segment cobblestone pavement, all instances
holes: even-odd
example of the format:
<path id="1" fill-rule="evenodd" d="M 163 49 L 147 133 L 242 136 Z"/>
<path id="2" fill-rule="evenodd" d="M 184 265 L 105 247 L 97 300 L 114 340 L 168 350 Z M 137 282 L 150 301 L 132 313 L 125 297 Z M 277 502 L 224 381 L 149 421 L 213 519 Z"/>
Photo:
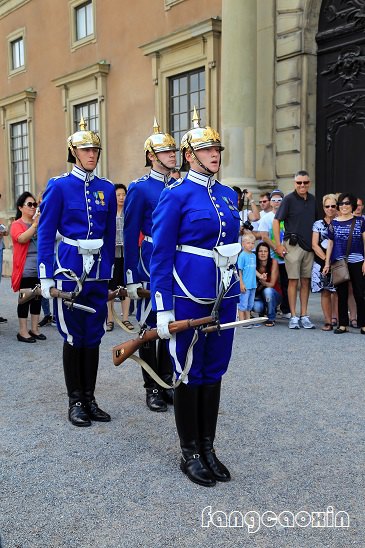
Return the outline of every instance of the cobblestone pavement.
<path id="1" fill-rule="evenodd" d="M 151 413 L 145 405 L 140 371 L 132 361 L 116 369 L 111 362 L 111 347 L 128 337 L 118 328 L 105 335 L 102 343 L 100 371 L 97 388 L 97 400 L 112 416 L 112 422 L 81 429 L 71 426 L 67 419 L 67 403 L 61 363 L 62 341 L 56 329 L 50 326 L 43 329 L 48 341 L 28 345 L 17 342 L 16 296 L 10 291 L 9 279 L 3 279 L 0 288 L 0 315 L 8 318 L 8 324 L 0 324 L 1 413 L 0 417 L 1 491 L 0 535 L 3 548 L 37 548 L 202 547 L 364 547 L 364 339 L 356 329 L 341 337 L 319 330 L 322 322 L 318 296 L 310 296 L 310 311 L 318 329 L 293 331 L 288 329 L 286 320 L 279 320 L 274 328 L 237 329 L 230 369 L 224 378 L 216 444 L 217 454 L 231 470 L 232 482 L 209 489 L 192 484 L 179 470 L 179 453 L 172 408 L 166 413 Z M 334 514 L 347 511 L 350 527 L 335 527 Z"/>

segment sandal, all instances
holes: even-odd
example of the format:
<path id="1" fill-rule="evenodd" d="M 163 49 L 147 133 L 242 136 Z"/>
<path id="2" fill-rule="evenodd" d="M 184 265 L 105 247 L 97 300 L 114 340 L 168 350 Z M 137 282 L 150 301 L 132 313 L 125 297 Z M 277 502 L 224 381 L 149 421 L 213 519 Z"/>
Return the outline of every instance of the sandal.
<path id="1" fill-rule="evenodd" d="M 267 320 L 265 323 L 266 328 L 267 327 L 271 327 L 275 326 L 275 321 L 271 320 Z"/>
<path id="2" fill-rule="evenodd" d="M 356 319 L 350 319 L 350 321 L 349 322 L 351 327 L 354 328 L 358 328 L 357 321 Z"/>
<path id="3" fill-rule="evenodd" d="M 107 325 L 106 331 L 109 332 L 113 331 L 114 327 L 114 323 L 113 321 L 109 321 L 108 323 L 107 321 L 106 327 Z"/>
<path id="4" fill-rule="evenodd" d="M 333 317 L 332 320 L 332 326 L 337 326 L 338 321 L 337 318 Z"/>
<path id="5" fill-rule="evenodd" d="M 348 327 L 342 326 L 340 326 L 334 330 L 334 334 L 341 334 L 348 333 L 349 331 Z"/>
<path id="6" fill-rule="evenodd" d="M 128 330 L 133 331 L 134 329 L 134 327 L 132 323 L 128 320 L 124 321 L 122 321 L 122 323 Z"/>
<path id="7" fill-rule="evenodd" d="M 321 329 L 323 331 L 332 331 L 333 329 L 333 325 L 329 323 L 325 323 Z"/>

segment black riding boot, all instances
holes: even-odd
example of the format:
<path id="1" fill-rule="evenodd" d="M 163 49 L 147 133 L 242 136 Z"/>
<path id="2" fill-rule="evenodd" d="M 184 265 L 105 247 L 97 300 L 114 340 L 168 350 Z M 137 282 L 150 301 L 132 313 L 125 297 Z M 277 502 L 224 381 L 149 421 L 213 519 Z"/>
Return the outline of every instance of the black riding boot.
<path id="1" fill-rule="evenodd" d="M 159 339 L 157 343 L 157 353 L 158 373 L 161 379 L 166 383 L 170 385 L 172 384 L 173 374 L 173 368 L 172 363 L 168 349 L 168 341 L 163 339 Z M 173 397 L 174 391 L 172 388 L 168 389 L 162 388 L 162 397 L 166 403 L 172 405 L 173 403 Z"/>
<path id="2" fill-rule="evenodd" d="M 186 474 L 191 481 L 200 485 L 209 487 L 215 485 L 216 481 L 199 453 L 199 433 L 198 410 L 199 386 L 190 386 L 182 383 L 174 390 L 174 402 L 175 418 L 177 430 L 180 440 L 180 444 L 182 452 L 182 457 L 180 467 L 182 471 Z"/>
<path id="3" fill-rule="evenodd" d="M 82 427 L 87 426 L 91 426 L 91 422 L 84 406 L 84 396 L 82 386 L 82 381 L 81 370 L 82 366 L 81 357 L 81 349 L 74 347 L 65 341 L 63 348 L 63 364 L 65 380 L 69 401 L 69 408 L 68 415 L 69 419 L 73 425 Z"/>
<path id="4" fill-rule="evenodd" d="M 147 405 L 151 411 L 162 412 L 167 411 L 167 405 L 162 396 L 162 389 L 142 367 L 142 373 L 144 381 L 144 386 L 146 389 L 146 401 Z M 139 350 L 139 355 L 156 373 L 157 371 L 156 344 L 154 341 L 143 346 Z"/>
<path id="5" fill-rule="evenodd" d="M 213 444 L 214 443 L 220 398 L 221 381 L 213 384 L 207 384 L 200 387 L 199 409 L 200 423 L 200 448 L 203 457 L 214 477 L 217 481 L 226 482 L 231 479 L 230 473 L 226 467 L 222 464 L 216 456 Z"/>
<path id="6" fill-rule="evenodd" d="M 112 419 L 109 414 L 99 408 L 97 402 L 95 401 L 94 394 L 97 376 L 99 360 L 99 347 L 94 348 L 82 348 L 82 377 L 84 396 L 86 410 L 90 419 L 94 421 L 103 422 L 108 422 Z"/>

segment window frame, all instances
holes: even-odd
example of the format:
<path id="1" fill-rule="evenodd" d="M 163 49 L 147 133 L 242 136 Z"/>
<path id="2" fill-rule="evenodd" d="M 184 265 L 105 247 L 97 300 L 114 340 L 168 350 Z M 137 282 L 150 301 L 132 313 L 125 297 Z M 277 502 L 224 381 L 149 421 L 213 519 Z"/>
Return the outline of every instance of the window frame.
<path id="1" fill-rule="evenodd" d="M 25 28 L 20 28 L 13 32 L 7 36 L 8 50 L 8 73 L 9 77 L 11 77 L 21 73 L 25 72 L 26 68 L 26 59 L 27 61 L 26 49 Z M 23 47 L 23 51 L 24 63 L 18 67 L 14 67 L 13 62 L 13 48 L 14 44 L 22 39 Z"/>
<path id="2" fill-rule="evenodd" d="M 71 46 L 70 44 L 71 51 L 74 51 L 83 46 L 96 42 L 96 5 L 95 0 L 69 0 L 70 33 Z M 84 4 L 90 4 L 92 11 L 93 31 L 91 34 L 79 39 L 77 37 L 77 10 Z"/>
<path id="3" fill-rule="evenodd" d="M 185 0 L 164 0 L 164 7 L 165 11 L 169 10 L 170 9 L 177 4 L 178 4 L 184 1 Z"/>
<path id="4" fill-rule="evenodd" d="M 110 65 L 104 61 L 100 62 L 59 78 L 53 81 L 55 85 L 61 89 L 62 93 L 62 105 L 65 117 L 66 140 L 74 131 L 74 121 L 75 107 L 88 103 L 98 101 L 99 111 L 98 117 L 99 123 L 99 132 L 103 149 L 107 151 L 107 132 L 106 115 L 107 93 L 106 79 L 110 69 Z M 107 154 L 102 152 L 99 159 L 97 172 L 99 176 L 107 177 Z M 71 166 L 68 164 L 66 170 Z"/>
<path id="5" fill-rule="evenodd" d="M 36 92 L 30 89 L 0 100 L 1 123 L 4 130 L 4 152 L 5 156 L 4 161 L 4 169 L 6 172 L 6 208 L 13 216 L 15 213 L 15 200 L 12 175 L 11 135 L 11 125 L 23 122 L 27 123 L 28 138 L 29 164 L 29 192 L 35 193 L 35 145 L 34 126 L 33 122 L 34 116 L 34 103 L 36 99 Z"/>
<path id="6" fill-rule="evenodd" d="M 183 28 L 179 31 L 140 46 L 144 55 L 151 58 L 152 80 L 155 87 L 155 101 L 154 110 L 161 127 L 165 131 L 170 131 L 169 106 L 169 79 L 180 74 L 197 70 L 204 67 L 205 71 L 205 88 L 206 118 L 205 123 L 219 130 L 219 100 L 220 78 L 220 58 L 221 18 L 215 17 L 198 23 L 194 25 Z"/>

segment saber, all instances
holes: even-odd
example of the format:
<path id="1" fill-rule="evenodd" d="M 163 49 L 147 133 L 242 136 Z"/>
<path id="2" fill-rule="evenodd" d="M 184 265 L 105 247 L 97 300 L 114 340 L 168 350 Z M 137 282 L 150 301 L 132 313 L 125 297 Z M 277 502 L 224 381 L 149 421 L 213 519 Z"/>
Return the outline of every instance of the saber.
<path id="1" fill-rule="evenodd" d="M 265 323 L 268 319 L 265 315 L 264 317 L 260 317 L 249 319 L 232 322 L 227 323 L 223 324 L 218 324 L 210 325 L 201 329 L 201 331 L 205 333 L 209 333 L 229 329 L 233 329 L 237 327 L 251 325 L 259 323 Z"/>
<path id="2" fill-rule="evenodd" d="M 73 308 L 81 310 L 85 312 L 92 313 L 92 314 L 96 313 L 96 310 L 94 308 L 67 300 L 63 299 L 63 302 L 71 311 Z"/>

